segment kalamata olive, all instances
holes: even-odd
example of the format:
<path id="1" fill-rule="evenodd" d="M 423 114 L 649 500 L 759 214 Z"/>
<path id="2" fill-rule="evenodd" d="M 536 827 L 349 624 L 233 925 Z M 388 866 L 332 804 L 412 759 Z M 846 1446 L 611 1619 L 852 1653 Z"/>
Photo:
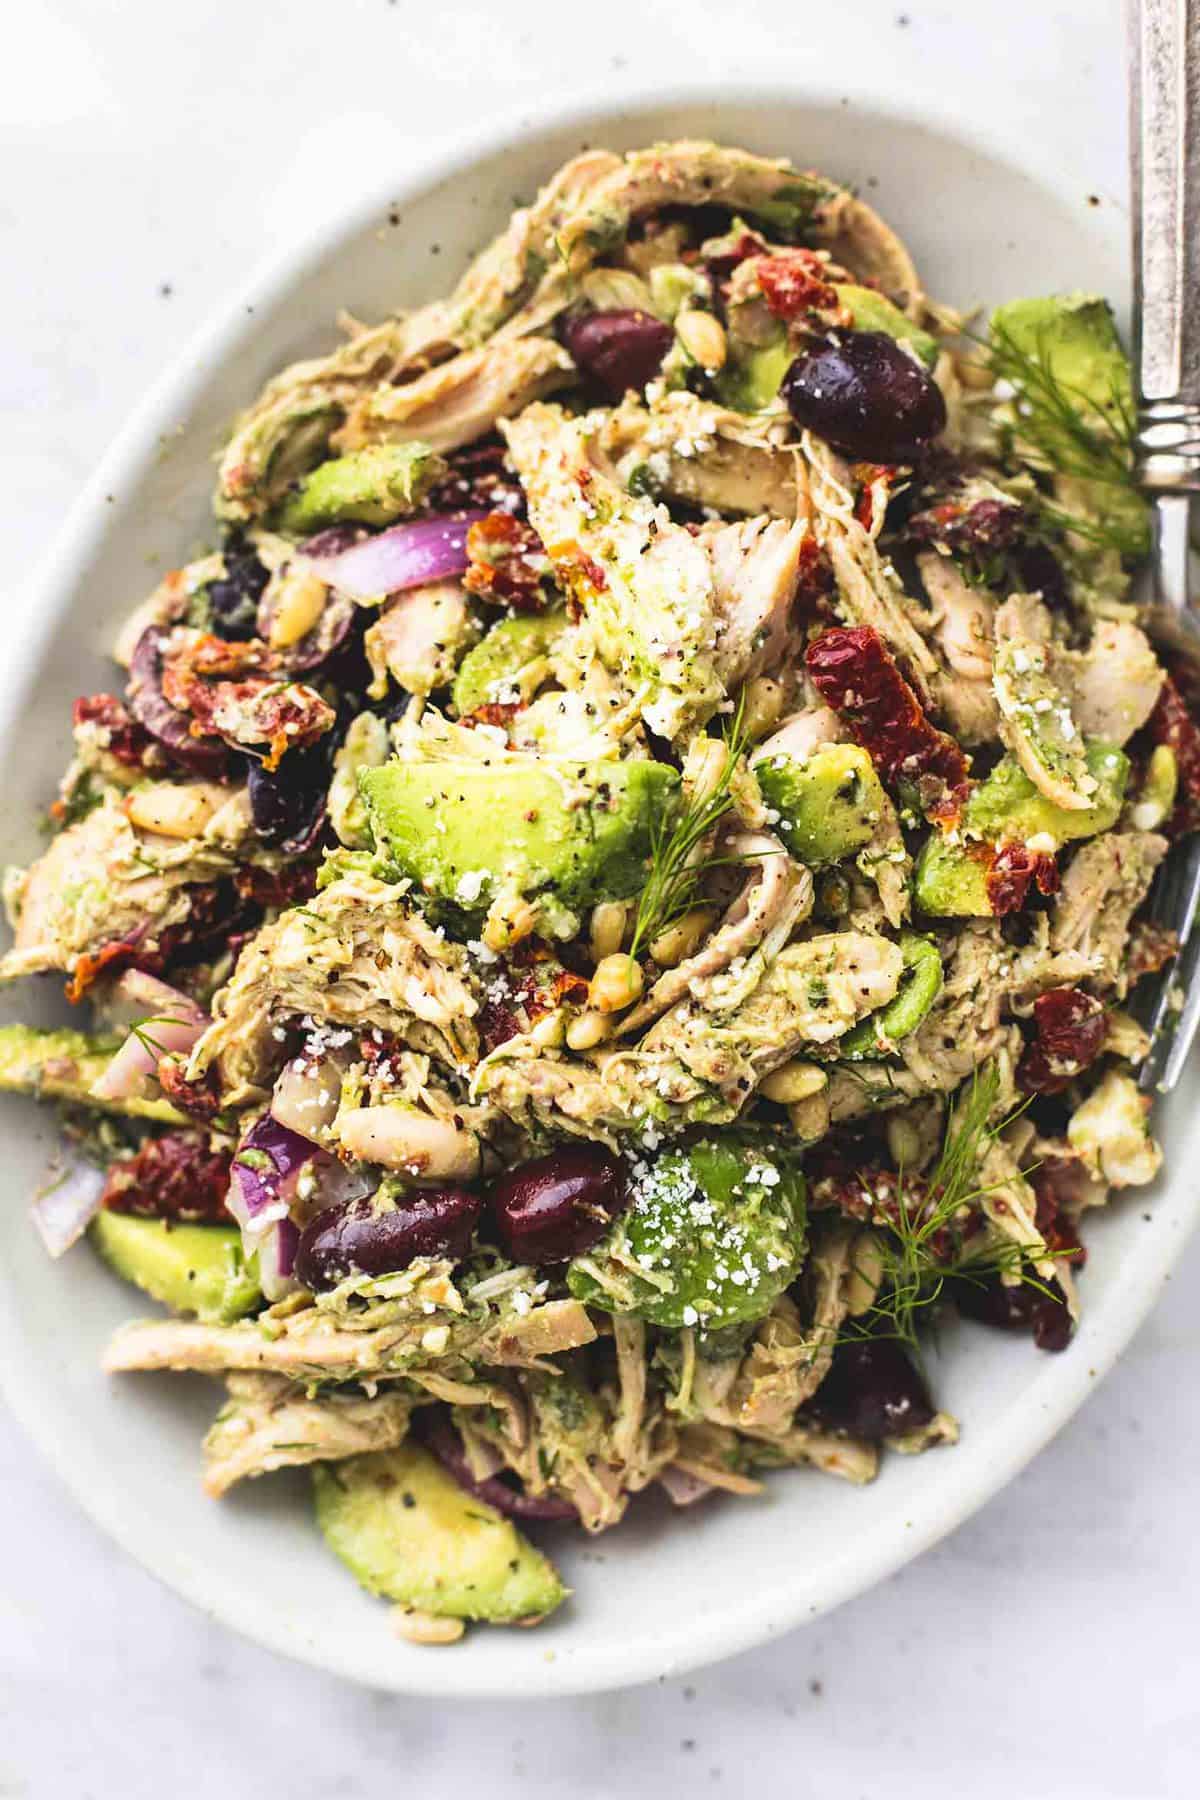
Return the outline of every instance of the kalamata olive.
<path id="1" fill-rule="evenodd" d="M 833 1362 L 815 1397 L 813 1411 L 823 1422 L 871 1442 L 913 1431 L 931 1422 L 935 1413 L 922 1377 L 897 1342 L 888 1338 L 863 1339 L 842 1343 L 835 1351 Z"/>
<path id="2" fill-rule="evenodd" d="M 978 1322 L 1011 1331 L 1031 1333 L 1038 1349 L 1060 1353 L 1069 1343 L 1074 1329 L 1063 1291 L 1058 1283 L 1006 1285 L 996 1277 L 986 1281 L 964 1280 L 955 1284 L 953 1298 L 960 1313 Z"/>
<path id="3" fill-rule="evenodd" d="M 313 1292 L 332 1287 L 351 1274 L 381 1275 L 401 1270 L 419 1257 L 448 1257 L 456 1261 L 468 1253 L 481 1207 L 480 1199 L 462 1188 L 447 1186 L 409 1192 L 391 1204 L 378 1204 L 373 1197 L 349 1201 L 326 1209 L 310 1222 L 301 1235 L 295 1258 L 296 1278 Z"/>
<path id="4" fill-rule="evenodd" d="M 507 1172 L 492 1186 L 491 1205 L 499 1240 L 514 1262 L 536 1264 L 563 1262 L 593 1246 L 605 1233 L 613 1218 L 626 1208 L 628 1197 L 625 1168 L 620 1158 L 597 1144 L 582 1144 L 563 1147 Z"/>
<path id="5" fill-rule="evenodd" d="M 249 758 L 247 790 L 255 833 L 264 844 L 298 853 L 310 847 L 323 821 L 330 771 L 330 753 L 324 738 L 308 748 L 288 751 L 275 771 L 267 771 L 258 759 Z"/>
<path id="6" fill-rule="evenodd" d="M 637 308 L 592 312 L 567 319 L 561 329 L 562 341 L 579 369 L 600 384 L 612 399 L 619 401 L 628 389 L 641 389 L 656 376 L 674 338 L 670 326 Z"/>
<path id="7" fill-rule="evenodd" d="M 269 581 L 269 572 L 250 545 L 237 536 L 230 538 L 224 552 L 225 575 L 208 584 L 207 593 L 213 633 L 228 640 L 246 640 L 256 635 L 258 602 Z"/>
<path id="8" fill-rule="evenodd" d="M 887 333 L 843 331 L 819 341 L 794 360 L 780 389 L 794 420 L 852 458 L 886 463 L 909 462 L 945 427 L 948 418 L 941 390 L 914 357 Z"/>

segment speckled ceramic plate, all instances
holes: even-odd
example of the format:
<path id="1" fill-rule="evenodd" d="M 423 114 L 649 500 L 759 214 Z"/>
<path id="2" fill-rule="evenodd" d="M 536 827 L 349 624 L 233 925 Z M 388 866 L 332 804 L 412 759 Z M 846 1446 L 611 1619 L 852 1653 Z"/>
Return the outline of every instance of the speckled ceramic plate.
<path id="1" fill-rule="evenodd" d="M 649 1500 L 595 1545 L 559 1533 L 551 1545 L 576 1593 L 550 1624 L 534 1632 L 479 1629 L 452 1650 L 418 1650 L 391 1635 L 387 1607 L 363 1595 L 318 1540 L 302 1475 L 271 1477 L 214 1504 L 199 1489 L 199 1447 L 219 1391 L 201 1378 L 163 1375 L 105 1379 L 97 1360 L 110 1329 L 138 1310 L 137 1300 L 82 1247 L 57 1264 L 45 1259 L 25 1211 L 53 1139 L 53 1121 L 24 1102 L 6 1101 L 0 1248 L 0 1374 L 12 1405 L 85 1507 L 131 1554 L 206 1612 L 268 1646 L 377 1688 L 434 1694 L 522 1696 L 614 1687 L 711 1661 L 786 1631 L 881 1579 L 960 1522 L 1014 1475 L 1080 1405 L 1146 1313 L 1200 1207 L 1200 1124 L 1194 1084 L 1176 1095 L 1162 1124 L 1172 1175 L 1152 1196 L 1141 1191 L 1090 1227 L 1084 1324 L 1071 1350 L 1057 1358 L 980 1329 L 949 1332 L 934 1365 L 938 1398 L 964 1421 L 960 1447 L 912 1459 L 892 1458 L 877 1483 L 861 1491 L 806 1471 L 779 1474 L 762 1502 L 713 1502 L 679 1515 Z M 711 136 L 817 167 L 863 188 L 907 239 L 931 292 L 959 304 L 1080 285 L 1124 294 L 1124 223 L 1107 207 L 1087 206 L 1085 175 L 1024 166 L 1023 151 L 865 96 L 758 89 L 671 95 L 561 113 L 550 124 L 524 125 L 415 171 L 407 154 L 373 196 L 349 192 L 340 224 L 299 245 L 235 300 L 138 411 L 67 522 L 51 566 L 26 596 L 20 634 L 9 632 L 0 680 L 0 741 L 8 746 L 0 830 L 3 860 L 25 860 L 37 849 L 37 823 L 66 757 L 71 698 L 106 683 L 103 651 L 118 620 L 161 568 L 183 559 L 208 533 L 213 454 L 232 415 L 282 363 L 327 349 L 340 306 L 366 318 L 439 294 L 514 204 L 585 143 L 625 148 L 666 136 Z M 49 988 L 5 997 L 7 1016 L 56 1006 Z"/>

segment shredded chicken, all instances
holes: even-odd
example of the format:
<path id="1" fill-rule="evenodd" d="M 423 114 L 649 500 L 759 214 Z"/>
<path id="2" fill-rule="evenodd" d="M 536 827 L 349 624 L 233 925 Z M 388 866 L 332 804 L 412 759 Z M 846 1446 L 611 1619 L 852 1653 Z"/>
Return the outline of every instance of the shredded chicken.
<path id="1" fill-rule="evenodd" d="M 358 1393 L 310 1395 L 305 1387 L 274 1375 L 235 1372 L 225 1378 L 229 1396 L 204 1441 L 205 1490 L 214 1497 L 222 1497 L 235 1483 L 283 1468 L 395 1447 L 406 1437 L 414 1402 L 410 1395 L 388 1388 L 370 1396 Z"/>

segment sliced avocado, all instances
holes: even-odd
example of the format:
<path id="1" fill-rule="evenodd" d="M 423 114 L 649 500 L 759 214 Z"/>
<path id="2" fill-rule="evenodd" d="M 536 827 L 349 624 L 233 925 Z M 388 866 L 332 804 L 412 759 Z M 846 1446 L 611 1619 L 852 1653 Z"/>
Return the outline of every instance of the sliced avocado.
<path id="1" fill-rule="evenodd" d="M 94 1245 L 116 1273 L 178 1313 L 193 1313 L 204 1324 L 228 1324 L 244 1316 L 262 1302 L 255 1259 L 245 1261 L 238 1229 L 221 1225 L 179 1224 L 104 1209 L 96 1216 L 89 1230 Z"/>
<path id="2" fill-rule="evenodd" d="M 965 837 L 990 844 L 1024 842 L 1040 837 L 1052 839 L 1055 850 L 1070 841 L 1091 837 L 1112 828 L 1121 812 L 1129 775 L 1129 760 L 1120 748 L 1094 740 L 1087 743 L 1083 754 L 1089 771 L 1099 784 L 1091 805 L 1075 810 L 1058 807 L 1037 789 L 1012 755 L 1007 753 L 971 795 L 963 812 L 962 831 Z M 950 844 L 936 831 L 921 849 L 914 872 L 914 897 L 921 910 L 933 916 L 990 917 L 993 911 L 986 884 L 990 858 L 968 842 Z"/>
<path id="3" fill-rule="evenodd" d="M 281 502 L 275 522 L 279 531 L 298 536 L 316 532 L 334 524 L 355 522 L 383 526 L 414 510 L 428 487 L 444 471 L 445 463 L 426 444 L 413 442 L 374 445 L 323 463 L 297 483 Z"/>
<path id="4" fill-rule="evenodd" d="M 428 1452 L 413 1443 L 314 1467 L 315 1516 L 329 1546 L 369 1592 L 432 1616 L 509 1623 L 542 1617 L 556 1609 L 567 1592 L 552 1565 L 495 1509 L 464 1490 Z"/>
<path id="5" fill-rule="evenodd" d="M 857 745 L 837 744 L 818 750 L 803 762 L 780 755 L 756 761 L 753 769 L 767 804 L 780 813 L 777 831 L 791 854 L 814 869 L 837 862 L 870 840 L 887 808 L 887 799 L 868 752 Z"/>
<path id="6" fill-rule="evenodd" d="M 1081 478 L 1089 475 L 1086 441 L 1081 445 L 1078 422 L 1124 444 L 1135 415 L 1132 372 L 1108 302 L 1100 296 L 1078 293 L 1024 298 L 1001 305 L 992 314 L 991 335 L 1001 369 L 1023 393 L 1036 415 L 1038 443 L 1061 473 Z M 1122 546 L 1131 557 L 1146 554 L 1150 541 L 1148 505 L 1133 485 L 1111 477 L 1083 482 L 1098 515 L 1125 540 Z M 1033 383 L 1022 381 L 1022 364 L 1034 365 L 1041 373 Z"/>
<path id="7" fill-rule="evenodd" d="M 395 877 L 410 876 L 431 897 L 472 912 L 485 912 L 500 891 L 533 894 L 547 888 L 568 908 L 634 895 L 644 880 L 655 821 L 675 802 L 680 777 L 670 766 L 647 760 L 577 763 L 509 754 L 492 762 L 440 761 L 432 763 L 391 762 L 362 772 L 359 779 L 375 841 Z"/>
<path id="8" fill-rule="evenodd" d="M 521 614 L 500 620 L 465 656 L 459 666 L 452 690 L 454 706 L 460 718 L 473 713 L 478 707 L 497 698 L 498 691 L 510 685 L 519 685 L 520 672 L 528 665 L 543 656 L 556 639 L 566 623 L 565 612 L 557 610 L 540 614 Z"/>
<path id="9" fill-rule="evenodd" d="M 1098 782 L 1097 790 L 1089 807 L 1074 810 L 1062 808 L 1047 799 L 1034 785 L 1012 754 L 1006 754 L 982 783 L 973 792 L 964 810 L 964 825 L 968 834 L 1006 840 L 1025 839 L 1042 834 L 1054 837 L 1057 846 L 1072 840 L 1090 837 L 1113 828 L 1121 811 L 1129 775 L 1129 759 L 1120 748 L 1093 739 L 1085 745 L 1084 757 L 1089 774 Z"/>
<path id="10" fill-rule="evenodd" d="M 729 1136 L 713 1136 L 635 1166 L 629 1206 L 595 1248 L 568 1265 L 567 1288 L 581 1301 L 669 1328 L 699 1325 L 711 1332 L 761 1317 L 797 1274 L 805 1255 L 806 1192 L 803 1177 L 790 1158 L 768 1147 Z"/>
<path id="11" fill-rule="evenodd" d="M 17 1024 L 0 1027 L 0 1092 L 28 1093 L 40 1098 L 72 1102 L 110 1113 L 176 1124 L 188 1123 L 184 1116 L 163 1097 L 133 1097 L 103 1101 L 92 1096 L 90 1089 L 103 1073 L 122 1040 L 100 1038 L 69 1028 L 48 1030 Z"/>
<path id="12" fill-rule="evenodd" d="M 940 952 L 934 940 L 915 933 L 903 932 L 900 941 L 904 970 L 900 987 L 893 999 L 877 1012 L 862 1020 L 839 1040 L 838 1053 L 841 1058 L 855 1061 L 886 1056 L 895 1044 L 915 1031 L 932 1007 L 943 987 L 943 970 Z"/>
<path id="13" fill-rule="evenodd" d="M 835 283 L 839 301 L 850 311 L 853 330 L 882 332 L 909 346 L 925 367 L 932 368 L 937 359 L 939 347 L 935 338 L 912 321 L 884 295 L 876 290 L 849 283 Z"/>

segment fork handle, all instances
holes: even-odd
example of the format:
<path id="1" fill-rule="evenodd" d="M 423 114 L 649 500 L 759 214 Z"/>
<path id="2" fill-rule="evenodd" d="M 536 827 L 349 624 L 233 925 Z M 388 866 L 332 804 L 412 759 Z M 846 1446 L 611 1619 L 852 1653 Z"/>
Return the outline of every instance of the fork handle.
<path id="1" fill-rule="evenodd" d="M 1151 493 L 1184 494 L 1200 492 L 1200 0 L 1129 0 L 1135 351 L 1139 378 L 1138 475 Z"/>

